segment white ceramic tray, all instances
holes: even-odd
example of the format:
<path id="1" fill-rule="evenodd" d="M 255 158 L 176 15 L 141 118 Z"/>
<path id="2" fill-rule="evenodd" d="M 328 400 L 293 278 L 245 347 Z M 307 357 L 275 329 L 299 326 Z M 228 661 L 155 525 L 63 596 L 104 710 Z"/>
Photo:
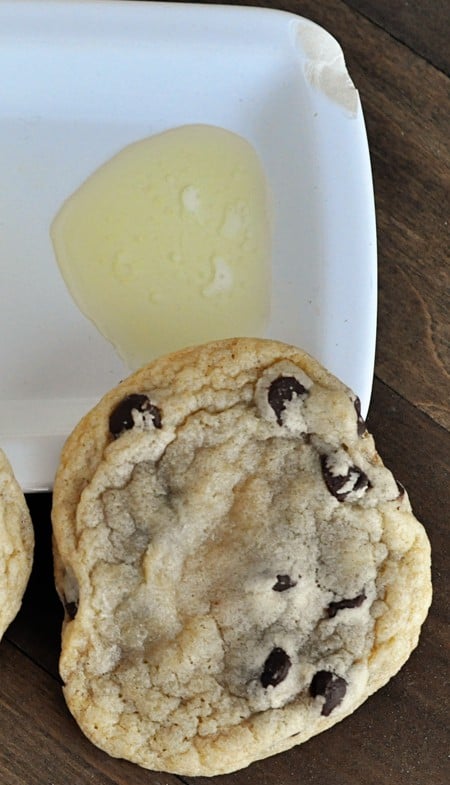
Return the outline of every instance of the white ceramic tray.
<path id="1" fill-rule="evenodd" d="M 303 346 L 358 393 L 366 413 L 372 387 L 376 314 L 376 244 L 373 193 L 367 139 L 358 95 L 346 71 L 342 51 L 330 35 L 307 20 L 285 12 L 264 9 L 166 3 L 16 0 L 0 3 L 0 331 L 0 444 L 9 456 L 22 487 L 27 491 L 50 489 L 63 440 L 82 414 L 127 372 L 112 348 L 75 306 L 58 272 L 49 237 L 49 224 L 64 199 L 101 163 L 129 142 L 184 123 L 212 123 L 248 137 L 263 161 L 273 198 L 275 223 L 271 320 L 266 335 Z"/>

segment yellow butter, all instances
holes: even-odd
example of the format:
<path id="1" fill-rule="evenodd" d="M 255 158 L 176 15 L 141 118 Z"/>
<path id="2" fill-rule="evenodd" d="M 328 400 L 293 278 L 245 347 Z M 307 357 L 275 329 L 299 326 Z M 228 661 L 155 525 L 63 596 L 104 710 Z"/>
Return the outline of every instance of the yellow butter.
<path id="1" fill-rule="evenodd" d="M 270 301 L 270 219 L 266 178 L 255 150 L 244 138 L 219 127 L 188 124 L 131 144 L 94 172 L 64 204 L 52 223 L 51 236 L 58 264 L 71 294 L 80 309 L 115 347 L 130 368 L 136 368 L 158 355 L 186 346 L 224 337 L 261 335 L 268 320 Z"/>

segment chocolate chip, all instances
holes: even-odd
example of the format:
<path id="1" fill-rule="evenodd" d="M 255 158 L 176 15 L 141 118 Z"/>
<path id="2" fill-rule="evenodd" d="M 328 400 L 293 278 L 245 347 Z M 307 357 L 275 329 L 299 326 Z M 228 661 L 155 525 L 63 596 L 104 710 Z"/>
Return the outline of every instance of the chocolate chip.
<path id="1" fill-rule="evenodd" d="M 65 601 L 64 606 L 66 613 L 70 620 L 74 619 L 77 613 L 78 609 L 78 605 L 76 602 L 72 601 L 70 602 L 66 602 Z"/>
<path id="2" fill-rule="evenodd" d="M 342 609 L 360 607 L 366 598 L 364 591 L 361 594 L 351 599 L 343 599 L 339 601 L 333 602 L 335 601 L 330 602 L 327 608 L 327 614 L 329 618 L 335 617 L 338 611 Z"/>
<path id="3" fill-rule="evenodd" d="M 264 664 L 264 668 L 260 678 L 261 683 L 264 688 L 266 688 L 270 685 L 275 687 L 285 679 L 291 666 L 291 660 L 287 653 L 280 647 L 275 647 L 268 656 Z"/>
<path id="4" fill-rule="evenodd" d="M 326 455 L 321 455 L 321 465 L 323 477 L 326 485 L 330 493 L 340 502 L 345 501 L 352 493 L 357 498 L 361 497 L 368 489 L 370 485 L 367 475 L 358 467 L 354 465 L 349 465 L 347 473 L 345 474 L 336 473 L 333 471 L 332 458 Z"/>
<path id="5" fill-rule="evenodd" d="M 360 400 L 358 396 L 356 396 L 354 402 L 354 407 L 356 412 L 357 418 L 357 432 L 359 437 L 363 436 L 367 429 L 365 420 L 362 418 L 361 411 L 361 404 Z"/>
<path id="6" fill-rule="evenodd" d="M 276 577 L 277 581 L 272 587 L 273 590 L 277 592 L 282 592 L 297 585 L 297 581 L 292 580 L 290 576 L 286 574 L 278 574 Z"/>
<path id="7" fill-rule="evenodd" d="M 317 672 L 313 678 L 310 687 L 310 694 L 314 697 L 319 695 L 325 697 L 325 701 L 322 707 L 321 714 L 327 717 L 333 710 L 337 706 L 341 703 L 346 692 L 347 684 L 345 680 L 331 672 L 323 670 Z"/>
<path id="8" fill-rule="evenodd" d="M 161 420 L 161 413 L 159 409 L 151 403 L 147 395 L 134 393 L 127 396 L 120 402 L 112 412 L 109 419 L 109 429 L 111 434 L 116 438 L 118 437 L 126 430 L 132 429 L 134 425 L 133 411 L 137 411 L 144 415 L 150 415 L 153 422 L 153 426 L 158 429 L 162 427 Z"/>
<path id="9" fill-rule="evenodd" d="M 294 396 L 298 397 L 304 395 L 309 391 L 293 376 L 280 376 L 272 382 L 269 388 L 268 395 L 268 401 L 276 416 L 277 421 L 280 426 L 282 425 L 282 413 L 285 409 L 285 403 L 292 400 Z"/>

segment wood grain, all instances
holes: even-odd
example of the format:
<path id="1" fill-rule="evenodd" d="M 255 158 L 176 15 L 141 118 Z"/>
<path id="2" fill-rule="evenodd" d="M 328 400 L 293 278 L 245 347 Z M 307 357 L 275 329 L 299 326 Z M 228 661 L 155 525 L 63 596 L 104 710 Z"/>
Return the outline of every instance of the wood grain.
<path id="1" fill-rule="evenodd" d="M 20 613 L 7 632 L 0 646 L 0 785 L 61 785 L 71 781 L 81 785 L 173 785 L 188 784 L 253 785 L 440 785 L 449 781 L 446 752 L 448 707 L 447 681 L 449 645 L 447 610 L 447 540 L 450 479 L 449 352 L 448 244 L 449 142 L 449 107 L 448 50 L 445 28 L 446 1 L 390 2 L 386 0 L 293 0 L 269 5 L 309 17 L 329 30 L 342 44 L 350 73 L 362 97 L 372 158 L 377 211 L 379 258 L 379 319 L 376 376 L 368 423 L 384 461 L 407 488 L 416 514 L 426 527 L 432 544 L 434 596 L 419 646 L 401 672 L 345 721 L 300 747 L 225 777 L 188 779 L 145 771 L 107 756 L 85 739 L 65 707 L 58 672 L 61 608 L 53 586 L 51 549 L 50 494 L 28 497 L 36 533 L 36 551 L 33 572 Z"/>
<path id="2" fill-rule="evenodd" d="M 449 45 L 450 23 L 450 6 L 448 0 L 395 0 L 344 0 L 348 5 L 366 16 L 425 59 L 448 75 L 450 74 L 450 52 Z"/>
<path id="3" fill-rule="evenodd" d="M 61 604 L 57 596 L 53 576 L 50 512 L 51 506 L 51 494 L 29 494 L 27 500 L 35 530 L 35 548 L 33 570 L 23 601 L 21 612 L 7 632 L 7 638 L 15 644 L 17 648 L 27 654 L 47 672 L 58 680 L 58 664 L 60 644 L 60 633 L 63 613 Z"/>

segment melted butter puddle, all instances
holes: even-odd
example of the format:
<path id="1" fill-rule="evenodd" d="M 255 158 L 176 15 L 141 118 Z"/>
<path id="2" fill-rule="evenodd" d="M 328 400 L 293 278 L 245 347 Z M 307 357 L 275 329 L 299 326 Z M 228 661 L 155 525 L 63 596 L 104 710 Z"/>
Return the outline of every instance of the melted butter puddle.
<path id="1" fill-rule="evenodd" d="M 243 138 L 224 129 L 205 125 L 188 125 L 172 129 L 128 146 L 94 172 L 64 204 L 52 223 L 51 236 L 57 260 L 68 289 L 80 309 L 113 345 L 129 367 L 135 369 L 158 355 L 186 346 L 220 338 L 261 334 L 268 321 L 270 301 L 270 213 L 266 179 L 260 162 L 252 146 Z"/>

